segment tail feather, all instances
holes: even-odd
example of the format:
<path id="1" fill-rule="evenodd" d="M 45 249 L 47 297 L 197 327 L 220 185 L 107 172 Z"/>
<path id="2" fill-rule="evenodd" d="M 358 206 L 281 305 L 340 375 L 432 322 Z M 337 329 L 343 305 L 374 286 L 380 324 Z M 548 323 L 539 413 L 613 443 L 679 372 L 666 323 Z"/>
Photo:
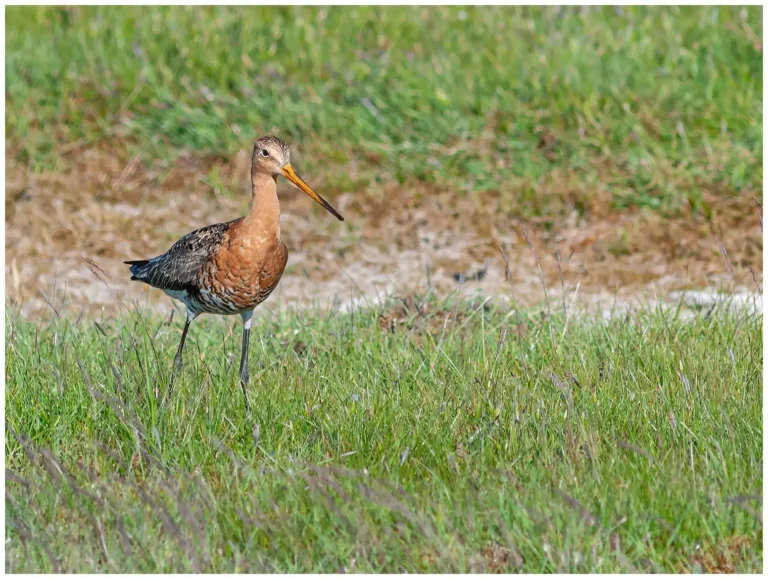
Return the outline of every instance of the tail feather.
<path id="1" fill-rule="evenodd" d="M 145 260 L 134 260 L 124 261 L 124 263 L 130 265 L 130 272 L 132 275 L 131 280 L 141 281 L 141 277 L 139 277 L 146 265 L 150 264 L 150 260 L 143 259 Z"/>

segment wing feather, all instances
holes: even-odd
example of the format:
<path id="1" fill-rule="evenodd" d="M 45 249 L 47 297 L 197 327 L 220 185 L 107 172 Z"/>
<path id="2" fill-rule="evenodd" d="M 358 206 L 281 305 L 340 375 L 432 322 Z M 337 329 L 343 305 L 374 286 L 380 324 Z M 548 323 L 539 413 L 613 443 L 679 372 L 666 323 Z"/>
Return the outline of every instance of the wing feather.
<path id="1" fill-rule="evenodd" d="M 166 253 L 148 260 L 140 260 L 124 262 L 131 265 L 131 279 L 143 282 L 162 290 L 198 292 L 197 278 L 204 264 L 215 253 L 217 248 L 223 243 L 226 233 L 241 218 L 229 222 L 210 225 L 191 232 L 178 240 Z"/>

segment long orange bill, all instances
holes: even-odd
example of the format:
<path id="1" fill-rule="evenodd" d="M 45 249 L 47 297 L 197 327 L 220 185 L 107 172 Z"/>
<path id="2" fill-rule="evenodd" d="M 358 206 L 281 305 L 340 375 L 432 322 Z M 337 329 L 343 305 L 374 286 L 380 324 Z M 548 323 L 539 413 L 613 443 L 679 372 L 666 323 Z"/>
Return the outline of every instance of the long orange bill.
<path id="1" fill-rule="evenodd" d="M 294 171 L 290 164 L 286 164 L 281 170 L 283 175 L 290 181 L 328 211 L 338 219 L 343 222 L 344 219 L 331 205 L 304 182 Z"/>

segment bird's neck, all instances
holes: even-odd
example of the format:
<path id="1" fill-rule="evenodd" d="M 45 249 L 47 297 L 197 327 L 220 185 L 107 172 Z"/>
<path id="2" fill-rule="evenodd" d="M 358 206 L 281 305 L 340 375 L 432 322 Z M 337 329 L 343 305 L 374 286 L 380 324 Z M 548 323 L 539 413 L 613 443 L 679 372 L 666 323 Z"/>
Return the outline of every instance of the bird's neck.
<path id="1" fill-rule="evenodd" d="M 280 240 L 280 209 L 277 194 L 276 178 L 272 176 L 263 174 L 255 174 L 252 179 L 252 199 L 249 212 L 244 221 L 244 225 L 252 227 L 256 233 L 262 237 L 274 235 L 275 239 Z"/>

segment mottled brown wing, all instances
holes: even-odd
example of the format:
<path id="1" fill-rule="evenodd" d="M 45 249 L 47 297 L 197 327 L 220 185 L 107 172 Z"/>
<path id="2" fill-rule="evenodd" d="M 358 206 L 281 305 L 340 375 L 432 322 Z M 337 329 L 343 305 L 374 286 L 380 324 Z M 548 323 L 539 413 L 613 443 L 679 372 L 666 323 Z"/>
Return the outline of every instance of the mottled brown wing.
<path id="1" fill-rule="evenodd" d="M 189 233 L 177 241 L 166 253 L 148 260 L 125 262 L 131 265 L 130 271 L 132 275 L 131 280 L 139 280 L 161 290 L 184 291 L 195 294 L 199 289 L 196 282 L 202 267 L 224 241 L 227 231 L 236 223 L 242 220 L 241 218 L 228 222 L 207 226 Z"/>

